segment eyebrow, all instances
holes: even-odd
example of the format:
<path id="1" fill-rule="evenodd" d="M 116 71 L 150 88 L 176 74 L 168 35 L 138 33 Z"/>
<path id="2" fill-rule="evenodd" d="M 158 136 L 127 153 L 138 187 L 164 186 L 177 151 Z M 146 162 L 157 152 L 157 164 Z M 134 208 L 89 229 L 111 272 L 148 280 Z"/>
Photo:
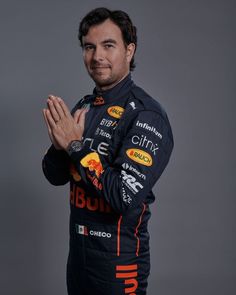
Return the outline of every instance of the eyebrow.
<path id="1" fill-rule="evenodd" d="M 117 44 L 117 43 L 114 39 L 108 38 L 110 39 L 106 39 L 101 42 L 103 44 L 112 43 L 113 44 Z M 83 45 L 83 47 L 90 45 L 94 46 L 96 45 L 90 42 L 85 42 Z"/>
<path id="2" fill-rule="evenodd" d="M 106 40 L 102 41 L 103 44 L 108 43 L 118 44 L 117 43 L 114 39 L 108 38 L 110 39 L 104 39 Z"/>

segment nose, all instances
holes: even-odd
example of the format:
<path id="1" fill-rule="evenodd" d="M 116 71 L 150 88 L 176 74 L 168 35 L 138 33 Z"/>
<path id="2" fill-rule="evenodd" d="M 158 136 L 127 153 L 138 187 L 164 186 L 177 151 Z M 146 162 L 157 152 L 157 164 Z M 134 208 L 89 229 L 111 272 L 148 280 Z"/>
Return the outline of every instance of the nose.
<path id="1" fill-rule="evenodd" d="M 93 54 L 93 60 L 98 62 L 103 61 L 105 56 L 104 55 L 104 50 L 100 47 L 97 46 L 94 51 Z"/>

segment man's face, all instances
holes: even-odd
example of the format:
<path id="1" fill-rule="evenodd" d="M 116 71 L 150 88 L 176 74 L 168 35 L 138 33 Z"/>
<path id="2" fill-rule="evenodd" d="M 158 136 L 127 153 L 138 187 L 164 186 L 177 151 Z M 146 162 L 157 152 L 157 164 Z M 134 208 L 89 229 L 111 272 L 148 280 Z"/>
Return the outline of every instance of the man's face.
<path id="1" fill-rule="evenodd" d="M 105 20 L 102 24 L 91 26 L 86 36 L 83 36 L 82 40 L 83 46 L 83 56 L 85 65 L 89 74 L 96 84 L 97 88 L 101 90 L 105 90 L 110 88 L 117 84 L 121 80 L 129 73 L 130 62 L 134 53 L 135 45 L 132 43 L 127 46 L 125 46 L 120 28 L 109 19 Z"/>

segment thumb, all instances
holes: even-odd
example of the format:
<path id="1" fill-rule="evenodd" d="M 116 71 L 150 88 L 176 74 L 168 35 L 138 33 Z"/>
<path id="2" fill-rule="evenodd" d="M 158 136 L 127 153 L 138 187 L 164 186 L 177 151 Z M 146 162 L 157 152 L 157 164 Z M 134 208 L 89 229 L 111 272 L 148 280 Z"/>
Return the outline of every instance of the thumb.
<path id="1" fill-rule="evenodd" d="M 85 116 L 88 111 L 87 109 L 83 109 L 83 110 L 80 115 L 79 120 L 79 122 L 78 122 L 81 126 L 83 128 L 85 124 Z"/>
<path id="2" fill-rule="evenodd" d="M 74 121 L 78 124 L 79 123 L 79 119 L 81 114 L 83 110 L 84 109 L 79 109 L 74 113 L 74 117 L 73 115 L 74 119 Z"/>

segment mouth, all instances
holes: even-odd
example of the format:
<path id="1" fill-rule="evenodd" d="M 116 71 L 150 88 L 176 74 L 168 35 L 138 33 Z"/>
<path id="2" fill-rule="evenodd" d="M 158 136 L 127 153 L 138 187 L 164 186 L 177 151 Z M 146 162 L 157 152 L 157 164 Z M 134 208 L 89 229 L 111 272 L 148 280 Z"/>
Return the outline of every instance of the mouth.
<path id="1" fill-rule="evenodd" d="M 107 69 L 111 67 L 109 66 L 92 66 L 91 69 L 94 70 L 99 69 L 97 70 L 102 69 Z"/>

